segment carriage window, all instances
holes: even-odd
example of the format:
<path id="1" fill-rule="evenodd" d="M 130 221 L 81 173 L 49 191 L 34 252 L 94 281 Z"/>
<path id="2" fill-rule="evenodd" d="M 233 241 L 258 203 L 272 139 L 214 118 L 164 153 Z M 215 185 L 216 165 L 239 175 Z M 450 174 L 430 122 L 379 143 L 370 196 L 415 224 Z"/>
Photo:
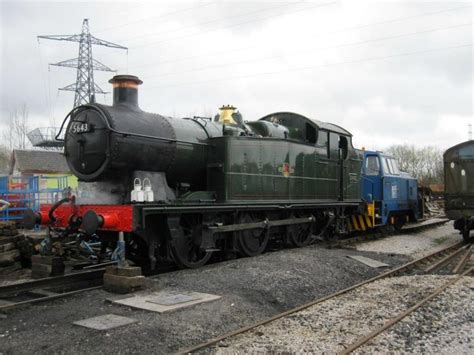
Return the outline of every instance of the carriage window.
<path id="1" fill-rule="evenodd" d="M 366 162 L 365 171 L 366 175 L 370 176 L 374 176 L 379 175 L 380 171 L 380 169 L 379 160 L 377 156 L 369 156 L 366 158 Z"/>

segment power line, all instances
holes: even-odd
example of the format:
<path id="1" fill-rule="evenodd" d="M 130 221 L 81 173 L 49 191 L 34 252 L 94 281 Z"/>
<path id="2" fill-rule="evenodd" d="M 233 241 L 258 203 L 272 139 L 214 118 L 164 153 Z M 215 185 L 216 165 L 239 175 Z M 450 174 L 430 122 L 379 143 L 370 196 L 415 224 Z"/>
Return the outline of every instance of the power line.
<path id="1" fill-rule="evenodd" d="M 168 17 L 168 16 L 201 8 L 216 4 L 216 2 L 209 2 L 207 3 L 201 4 L 197 6 L 187 8 L 174 11 L 155 16 L 151 16 L 145 17 L 128 22 L 122 23 L 119 25 L 108 27 L 101 29 L 98 31 L 96 31 L 96 33 L 100 33 L 108 31 L 112 29 L 121 28 L 126 27 L 132 24 L 153 19 L 158 19 Z"/>
<path id="2" fill-rule="evenodd" d="M 210 29 L 205 31 L 201 31 L 197 33 L 190 34 L 171 38 L 160 40 L 156 42 L 152 42 L 139 45 L 130 48 L 132 49 L 150 46 L 179 39 L 190 37 L 199 36 L 205 33 L 231 28 L 240 26 L 257 21 L 266 20 L 264 19 L 279 17 L 298 12 L 305 11 L 331 5 L 338 4 L 334 1 L 332 2 L 326 3 L 314 6 L 307 7 L 302 9 L 300 9 L 266 17 L 254 19 L 227 26 L 222 27 L 215 29 Z"/>
<path id="3" fill-rule="evenodd" d="M 289 56 L 299 55 L 303 53 L 329 49 L 341 48 L 343 47 L 360 45 L 373 42 L 377 42 L 401 38 L 421 34 L 431 33 L 437 31 L 453 29 L 472 25 L 472 22 L 464 24 L 438 28 L 427 30 L 401 34 L 360 41 L 346 43 L 342 44 L 323 47 L 312 48 L 299 51 L 292 51 L 290 55 L 281 55 L 252 59 L 230 63 L 226 63 L 188 70 L 161 74 L 142 77 L 146 79 L 181 74 L 200 71 L 217 68 L 262 61 L 265 60 L 281 58 L 285 58 Z"/>
<path id="4" fill-rule="evenodd" d="M 127 38 L 126 40 L 153 36 L 158 34 L 159 35 L 177 32 L 187 28 L 192 28 L 197 26 L 201 26 L 217 22 L 227 21 L 233 19 L 243 17 L 250 15 L 256 14 L 290 6 L 297 4 L 305 2 L 302 0 L 297 2 L 287 3 L 280 5 L 258 10 L 240 14 L 234 16 L 223 18 L 219 18 L 195 24 L 191 24 L 186 26 L 182 26 L 176 29 L 165 31 L 159 31 Z"/>
<path id="5" fill-rule="evenodd" d="M 382 60 L 427 53 L 450 49 L 454 49 L 472 47 L 472 43 L 464 44 L 452 46 L 442 47 L 425 50 L 400 53 L 386 56 L 370 57 L 346 61 L 343 61 L 331 63 L 327 63 L 314 66 L 309 66 L 277 71 L 257 73 L 237 76 L 229 76 L 203 81 L 172 84 L 161 86 L 160 85 L 156 86 L 147 87 L 148 89 L 153 88 L 173 87 L 177 86 L 198 85 L 222 81 L 228 81 L 236 79 L 242 79 L 261 76 L 281 74 L 288 72 L 309 70 L 326 67 L 348 64 L 362 63 L 365 62 Z"/>
<path id="6" fill-rule="evenodd" d="M 46 82 L 44 73 L 43 68 L 43 60 L 42 55 L 41 48 L 42 47 L 38 46 L 39 57 L 40 61 L 40 68 L 42 79 L 43 84 L 44 88 L 45 98 L 49 116 L 51 117 L 52 113 L 51 112 L 51 106 L 50 91 L 48 87 L 47 86 L 47 82 Z M 49 78 L 48 81 L 49 83 Z"/>
<path id="7" fill-rule="evenodd" d="M 125 8 L 116 10 L 116 11 L 107 12 L 107 16 L 110 17 L 112 15 L 116 16 L 115 15 L 117 14 L 126 12 L 128 13 L 130 12 L 130 8 L 128 6 L 125 10 Z M 149 5 L 147 4 L 137 4 L 133 3 L 133 6 L 143 7 Z"/>
<path id="8" fill-rule="evenodd" d="M 333 31 L 323 33 L 313 37 L 314 38 L 318 38 L 324 36 L 358 29 L 367 27 L 380 25 L 390 23 L 399 22 L 421 17 L 434 15 L 447 12 L 455 11 L 467 8 L 471 8 L 471 6 L 464 6 L 433 12 L 429 12 L 410 16 L 406 17 L 402 17 L 366 24 L 359 25 L 345 28 Z M 145 64 L 128 67 L 133 69 L 146 67 L 155 65 L 171 63 L 175 63 L 192 59 L 230 53 L 258 47 L 260 45 L 253 45 L 234 49 L 214 52 L 203 55 L 197 55 L 175 59 L 166 60 L 162 61 L 152 62 Z"/>

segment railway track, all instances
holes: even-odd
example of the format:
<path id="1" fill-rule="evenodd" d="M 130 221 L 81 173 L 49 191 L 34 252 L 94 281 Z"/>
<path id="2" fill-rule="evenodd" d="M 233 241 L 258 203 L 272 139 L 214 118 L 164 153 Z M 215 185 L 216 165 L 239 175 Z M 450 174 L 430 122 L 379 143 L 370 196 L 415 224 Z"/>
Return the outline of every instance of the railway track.
<path id="1" fill-rule="evenodd" d="M 328 248 L 332 248 L 349 247 L 352 245 L 362 242 L 374 240 L 382 239 L 402 234 L 418 232 L 427 229 L 437 227 L 444 224 L 450 220 L 444 218 L 440 218 L 439 221 L 432 223 L 423 225 L 423 224 L 408 225 L 402 229 L 398 231 L 385 232 L 373 231 L 368 231 L 362 234 L 351 237 L 335 240 L 323 242 L 323 245 Z"/>
<path id="2" fill-rule="evenodd" d="M 102 288 L 105 269 L 103 264 L 99 269 L 97 265 L 91 270 L 73 272 L 62 276 L 51 277 L 12 284 L 4 286 L 0 286 L 0 311 L 10 310 L 24 305 L 33 304 L 66 297 L 80 293 L 94 290 Z M 145 276 L 155 275 L 167 272 L 174 271 L 176 268 L 170 265 L 165 265 L 154 272 Z M 82 270 L 88 269 L 84 267 Z"/>
<path id="3" fill-rule="evenodd" d="M 432 300 L 440 294 L 449 287 L 457 282 L 464 276 L 471 274 L 474 270 L 474 266 L 471 266 L 470 268 L 455 277 L 434 290 L 421 300 L 414 305 L 408 309 L 400 313 L 396 316 L 384 323 L 383 325 L 357 340 L 344 349 L 343 351 L 339 352 L 340 355 L 344 355 L 349 354 L 359 348 L 387 330 L 414 312 Z"/>
<path id="4" fill-rule="evenodd" d="M 227 340 L 238 335 L 246 333 L 258 327 L 267 325 L 279 319 L 289 316 L 313 306 L 338 297 L 375 281 L 390 277 L 396 276 L 416 274 L 424 274 L 436 271 L 454 264 L 454 268 L 450 270 L 458 274 L 456 277 L 437 289 L 431 294 L 403 313 L 392 319 L 381 327 L 375 330 L 371 333 L 346 347 L 344 354 L 353 351 L 367 342 L 371 339 L 392 326 L 438 295 L 444 290 L 462 278 L 462 276 L 472 273 L 474 270 L 474 266 L 469 264 L 471 259 L 472 247 L 460 241 L 426 255 L 382 274 L 330 295 L 310 302 L 278 314 L 272 317 L 219 336 L 202 343 L 186 348 L 180 349 L 176 354 L 185 354 L 205 350 L 222 341 Z"/>
<path id="5" fill-rule="evenodd" d="M 0 287 L 0 311 L 8 310 L 25 305 L 38 303 L 65 297 L 79 293 L 102 288 L 104 268 L 98 269 L 71 273 L 67 275 L 23 282 Z M 329 248 L 342 247 L 353 245 L 359 242 L 377 239 L 387 237 L 374 233 L 366 233 L 366 234 L 353 237 L 330 242 L 325 242 L 324 245 Z M 155 273 L 160 273 L 170 271 L 169 267 Z M 443 220 L 433 225 L 435 225 L 447 222 Z M 430 224 L 428 227 L 434 226 Z"/>
<path id="6" fill-rule="evenodd" d="M 101 288 L 103 282 L 102 280 L 105 269 L 100 269 L 77 272 L 61 276 L 51 277 L 13 284 L 0 287 L 0 311 L 16 308 L 20 306 L 42 302 L 65 297 L 79 293 L 96 289 Z"/>

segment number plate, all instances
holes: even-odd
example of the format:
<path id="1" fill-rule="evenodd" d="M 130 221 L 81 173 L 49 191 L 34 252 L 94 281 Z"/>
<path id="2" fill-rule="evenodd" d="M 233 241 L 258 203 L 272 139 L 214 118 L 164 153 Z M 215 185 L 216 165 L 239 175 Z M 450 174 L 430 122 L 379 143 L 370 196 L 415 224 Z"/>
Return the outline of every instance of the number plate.
<path id="1" fill-rule="evenodd" d="M 90 123 L 82 122 L 73 122 L 70 127 L 69 132 L 73 134 L 79 134 L 86 133 L 91 131 L 91 126 L 88 124 Z"/>

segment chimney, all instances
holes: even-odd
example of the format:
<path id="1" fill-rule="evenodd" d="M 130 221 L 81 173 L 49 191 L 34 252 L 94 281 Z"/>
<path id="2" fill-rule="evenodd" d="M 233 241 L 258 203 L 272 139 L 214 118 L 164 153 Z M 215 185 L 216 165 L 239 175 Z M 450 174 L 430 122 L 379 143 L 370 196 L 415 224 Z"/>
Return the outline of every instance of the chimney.
<path id="1" fill-rule="evenodd" d="M 144 83 L 137 76 L 129 75 L 117 75 L 108 81 L 113 85 L 113 106 L 120 105 L 127 105 L 131 108 L 139 109 L 138 104 L 138 85 Z"/>

